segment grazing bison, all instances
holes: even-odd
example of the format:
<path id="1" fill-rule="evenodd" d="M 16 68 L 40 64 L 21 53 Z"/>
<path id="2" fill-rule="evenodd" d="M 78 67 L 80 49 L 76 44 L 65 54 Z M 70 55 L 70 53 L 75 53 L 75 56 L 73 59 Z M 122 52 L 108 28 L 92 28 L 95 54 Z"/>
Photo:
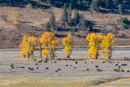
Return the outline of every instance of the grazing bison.
<path id="1" fill-rule="evenodd" d="M 86 71 L 89 71 L 89 69 L 86 69 Z"/>
<path id="2" fill-rule="evenodd" d="M 34 68 L 28 67 L 29 70 L 34 70 Z"/>
<path id="3" fill-rule="evenodd" d="M 98 69 L 97 70 L 98 72 L 102 72 L 104 70 Z"/>
<path id="4" fill-rule="evenodd" d="M 99 66 L 97 65 L 94 67 L 99 68 Z"/>
<path id="5" fill-rule="evenodd" d="M 73 68 L 76 69 L 76 67 Z"/>
<path id="6" fill-rule="evenodd" d="M 115 66 L 118 66 L 118 64 L 115 64 Z"/>
<path id="7" fill-rule="evenodd" d="M 48 68 L 47 66 L 46 70 L 50 69 Z"/>
<path id="8" fill-rule="evenodd" d="M 66 66 L 68 66 L 67 64 Z"/>
<path id="9" fill-rule="evenodd" d="M 40 60 L 39 62 L 38 60 L 38 63 L 42 63 L 43 61 L 44 60 Z"/>
<path id="10" fill-rule="evenodd" d="M 75 63 L 76 64 L 78 64 L 77 60 Z"/>
<path id="11" fill-rule="evenodd" d="M 127 64 L 121 64 L 121 66 L 127 66 Z"/>
<path id="12" fill-rule="evenodd" d="M 105 61 L 102 62 L 105 63 Z"/>

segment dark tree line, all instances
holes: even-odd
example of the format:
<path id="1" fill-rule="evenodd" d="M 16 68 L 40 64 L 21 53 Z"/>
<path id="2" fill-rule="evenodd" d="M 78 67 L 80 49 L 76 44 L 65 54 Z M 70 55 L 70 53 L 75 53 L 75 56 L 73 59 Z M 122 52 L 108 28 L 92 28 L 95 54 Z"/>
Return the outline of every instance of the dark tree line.
<path id="1" fill-rule="evenodd" d="M 88 10 L 88 8 L 90 8 L 94 10 L 99 11 L 100 9 L 100 7 L 107 8 L 105 9 L 110 9 L 112 11 L 114 9 L 118 9 L 118 12 L 121 14 L 123 14 L 123 11 L 124 7 L 128 9 L 130 8 L 130 0 L 39 0 L 37 1 L 41 1 L 49 4 L 60 8 L 64 8 L 64 4 L 66 4 L 66 7 L 69 7 L 71 5 L 72 10 L 73 9 Z M 41 7 L 39 8 L 44 8 L 46 7 L 41 5 L 37 5 L 37 4 L 35 1 L 31 0 L 0 0 L 0 3 L 6 3 L 8 5 L 16 5 L 18 4 L 19 6 L 19 2 L 22 2 L 22 4 L 26 4 L 30 3 L 32 4 L 32 8 L 36 8 Z"/>

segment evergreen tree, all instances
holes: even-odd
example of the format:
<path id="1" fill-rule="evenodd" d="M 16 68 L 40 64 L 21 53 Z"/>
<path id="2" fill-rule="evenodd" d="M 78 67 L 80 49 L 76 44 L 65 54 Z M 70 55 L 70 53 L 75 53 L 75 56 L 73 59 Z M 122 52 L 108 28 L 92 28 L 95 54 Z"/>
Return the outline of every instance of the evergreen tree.
<path id="1" fill-rule="evenodd" d="M 129 23 L 130 25 L 128 18 L 126 17 L 124 18 L 122 18 L 123 26 L 124 29 L 128 29 L 129 27 Z"/>
<path id="2" fill-rule="evenodd" d="M 63 16 L 62 21 L 64 22 L 68 22 L 68 17 L 67 6 L 68 5 L 64 4 Z"/>
<path id="3" fill-rule="evenodd" d="M 71 3 L 72 9 L 76 7 L 75 0 L 71 0 Z"/>
<path id="4" fill-rule="evenodd" d="M 119 6 L 118 10 L 119 14 L 123 15 L 123 9 L 121 4 L 119 4 Z"/>
<path id="5" fill-rule="evenodd" d="M 78 6 L 81 6 L 81 0 L 78 0 L 77 3 Z"/>
<path id="6" fill-rule="evenodd" d="M 93 25 L 91 23 L 88 27 L 88 30 L 91 31 L 93 30 Z"/>
<path id="7" fill-rule="evenodd" d="M 71 10 L 71 5 L 70 3 L 68 10 L 68 23 L 72 22 L 71 21 L 71 14 L 72 8 Z"/>
<path id="8" fill-rule="evenodd" d="M 82 15 L 81 13 L 80 18 L 80 27 L 82 31 L 85 31 L 86 27 L 86 21 L 83 13 Z"/>
<path id="9" fill-rule="evenodd" d="M 50 27 L 50 25 L 48 21 L 46 27 L 45 31 L 47 32 L 51 32 Z"/>
<path id="10" fill-rule="evenodd" d="M 91 9 L 98 11 L 99 9 L 99 5 L 100 7 L 101 0 L 92 0 L 91 6 L 90 4 Z"/>
<path id="11" fill-rule="evenodd" d="M 49 21 L 50 27 L 53 29 L 55 29 L 55 18 L 54 14 L 50 17 Z"/>
<path id="12" fill-rule="evenodd" d="M 115 35 L 117 38 L 118 30 L 117 25 L 115 24 L 114 23 Z"/>
<path id="13" fill-rule="evenodd" d="M 108 33 L 107 29 L 107 25 L 103 20 L 102 26 L 101 24 L 102 30 L 102 34 L 105 35 Z"/>
<path id="14" fill-rule="evenodd" d="M 113 0 L 115 6 L 117 6 L 117 5 L 122 3 L 123 0 Z"/>
<path id="15" fill-rule="evenodd" d="M 112 0 L 107 0 L 103 1 L 105 2 L 105 7 L 108 8 L 111 6 Z"/>
<path id="16" fill-rule="evenodd" d="M 80 17 L 79 13 L 78 13 L 76 9 L 74 17 L 74 21 L 76 25 L 79 23 Z"/>
<path id="17" fill-rule="evenodd" d="M 130 5 L 130 0 L 125 0 L 127 5 Z"/>
<path id="18" fill-rule="evenodd" d="M 48 5 L 49 4 L 52 4 L 52 0 L 47 0 Z"/>

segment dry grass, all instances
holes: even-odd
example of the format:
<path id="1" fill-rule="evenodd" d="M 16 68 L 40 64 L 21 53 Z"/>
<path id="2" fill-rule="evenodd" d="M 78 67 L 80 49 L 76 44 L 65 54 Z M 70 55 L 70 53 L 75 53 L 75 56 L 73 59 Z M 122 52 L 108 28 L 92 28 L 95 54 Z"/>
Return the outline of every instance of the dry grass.
<path id="1" fill-rule="evenodd" d="M 72 60 L 58 60 L 59 58 L 54 59 L 56 60 L 47 60 L 49 61 L 53 61 L 62 62 L 66 61 L 64 62 L 70 62 L 70 63 L 75 61 L 82 62 L 84 61 L 89 62 L 97 62 L 101 63 L 105 61 L 114 62 L 116 62 L 125 63 L 130 62 L 122 59 L 110 59 L 112 60 L 106 59 L 104 59 L 100 58 L 102 59 L 98 58 L 97 60 L 92 58 L 87 59 L 89 58 L 84 59 L 86 58 L 77 58 L 73 60 L 73 57 Z M 2 60 L 6 61 L 10 61 L 21 62 L 36 62 L 32 59 L 31 59 L 27 60 L 29 59 L 22 57 L 24 58 L 20 57 L 22 58 L 0 58 L 1 62 Z M 34 57 L 34 59 L 38 60 L 36 61 L 45 60 L 44 58 L 40 59 L 42 58 L 36 57 L 38 58 Z"/>
<path id="2" fill-rule="evenodd" d="M 83 78 L 48 78 L 34 77 L 30 77 L 14 76 L 0 76 L 0 87 L 80 87 L 78 86 L 82 87 L 86 87 L 100 84 L 102 82 L 106 82 L 110 79 L 98 78 L 100 79 L 90 78 L 89 79 Z"/>
<path id="3" fill-rule="evenodd" d="M 118 77 L 119 80 L 111 82 L 110 80 L 112 79 L 108 78 L 97 78 L 99 79 L 92 78 L 86 79 L 88 78 L 47 78 L 35 77 L 31 77 L 15 76 L 0 76 L 0 87 L 91 87 L 89 86 L 94 87 L 129 87 L 130 85 L 129 80 L 130 82 L 130 78 L 119 79 Z M 105 83 L 106 84 L 101 84 L 101 83 Z"/>
<path id="4" fill-rule="evenodd" d="M 95 87 L 130 87 L 130 83 L 128 82 L 130 82 L 130 78 L 124 78 L 117 80 L 118 81 L 109 82 L 105 84 L 101 84 L 101 85 Z"/>
<path id="5" fill-rule="evenodd" d="M 0 15 L 4 15 L 6 16 L 9 23 L 4 23 L 3 20 L 0 20 L 0 29 L 3 29 L 1 33 L 0 34 L 0 43 L 1 41 L 0 46 L 1 48 L 12 47 L 17 47 L 17 49 L 22 38 L 22 36 L 19 36 L 19 32 L 16 30 L 21 30 L 12 24 L 14 20 L 14 13 L 18 10 L 21 15 L 21 21 L 25 23 L 22 24 L 28 25 L 33 27 L 34 26 L 40 28 L 42 31 L 43 32 L 39 31 L 27 30 L 28 32 L 26 33 L 33 35 L 38 36 L 36 37 L 41 37 L 41 35 L 44 31 L 45 24 L 46 24 L 50 17 L 53 12 L 56 17 L 56 21 L 59 22 L 61 15 L 61 9 L 53 7 L 50 7 L 52 8 L 46 10 L 38 9 L 32 9 L 30 5 L 28 5 L 24 8 L 12 7 L 1 7 L 0 10 Z M 119 17 L 121 15 L 117 14 L 110 14 L 112 13 L 104 14 L 96 12 L 93 12 L 91 15 L 89 11 L 79 11 L 80 13 L 84 13 L 86 19 L 95 23 L 94 29 L 101 29 L 101 26 L 100 26 L 103 22 L 110 23 L 115 23 Z M 130 29 L 126 30 L 119 32 L 119 37 L 123 32 L 126 36 L 126 38 L 116 38 L 116 40 L 114 44 L 115 46 L 119 46 L 126 45 L 126 46 L 130 45 Z M 77 32 L 75 33 L 76 35 L 74 36 L 73 36 L 76 48 L 77 47 L 86 47 L 88 46 L 88 42 L 87 42 L 86 38 L 77 37 Z M 61 45 L 63 37 L 58 37 L 58 39 L 60 43 L 60 47 L 62 47 L 62 45 Z M 64 34 L 66 36 L 68 32 L 63 32 L 65 33 L 59 32 L 58 32 L 55 34 L 62 35 Z M 80 33 L 81 35 L 86 36 L 86 32 L 82 33 L 81 31 Z M 124 17 L 126 16 L 130 21 L 130 16 L 128 15 L 123 15 Z M 16 36 L 18 39 L 19 40 L 12 41 Z M 72 12 L 72 17 L 74 17 L 74 9 Z M 108 29 L 110 29 L 114 27 L 108 26 Z M 26 31 L 21 34 L 21 35 L 25 34 Z M 14 34 L 10 33 L 13 32 L 14 32 Z M 10 35 L 10 36 L 8 35 L 9 33 Z M 67 27 L 69 28 L 68 25 Z"/>

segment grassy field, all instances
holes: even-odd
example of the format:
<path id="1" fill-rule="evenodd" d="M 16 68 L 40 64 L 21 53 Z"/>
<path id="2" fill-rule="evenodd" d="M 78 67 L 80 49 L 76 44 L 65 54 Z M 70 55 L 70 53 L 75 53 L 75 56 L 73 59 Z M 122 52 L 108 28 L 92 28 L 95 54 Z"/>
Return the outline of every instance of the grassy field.
<path id="1" fill-rule="evenodd" d="M 109 81 L 112 79 L 100 78 L 97 79 L 93 78 L 89 79 L 83 78 L 47 78 L 35 77 L 31 77 L 15 76 L 0 76 L 0 87 L 91 87 L 89 86 L 98 87 L 129 87 L 130 85 L 130 78 L 126 78 L 122 79 L 116 78 L 114 78 L 119 80 L 116 81 L 112 81 L 114 82 Z M 106 84 L 101 84 L 104 83 Z"/>
<path id="2" fill-rule="evenodd" d="M 125 60 L 121 58 L 114 58 L 110 60 L 103 58 L 105 59 L 100 58 L 97 60 L 90 58 L 77 58 L 71 57 L 75 60 L 57 60 L 59 59 L 53 60 L 49 60 L 48 63 L 41 62 L 43 63 L 36 65 L 37 62 L 31 59 L 29 60 L 22 57 L 16 57 L 18 56 L 13 54 L 17 54 L 20 52 L 12 51 L 1 51 L 0 65 L 0 87 L 129 87 L 130 85 L 130 72 L 127 72 L 127 70 L 130 70 L 130 62 L 129 60 Z M 113 71 L 113 69 L 117 69 L 119 65 L 121 68 L 122 69 L 126 71 L 124 72 L 117 72 Z M 10 65 L 13 64 L 15 68 L 11 69 Z M 24 69 L 18 68 L 16 67 L 21 67 L 22 66 L 26 67 Z M 30 70 L 28 69 L 29 67 L 34 68 L 34 70 Z M 2 59 L 2 55 L 3 54 L 7 57 L 3 58 Z M 36 57 L 37 61 L 40 61 L 41 59 Z M 128 66 L 122 66 L 121 65 L 125 63 Z M 60 71 L 56 72 L 54 72 L 58 69 L 62 69 Z M 10 56 L 11 57 L 11 55 L 15 56 L 11 58 L 7 58 Z M 103 71 L 99 72 L 96 70 L 99 69 Z M 99 68 L 94 67 L 98 64 Z M 118 66 L 114 66 L 117 64 L 118 62 Z M 75 63 L 77 60 L 78 64 Z M 49 69 L 47 70 L 46 68 L 48 67 Z M 88 69 L 89 69 L 89 71 L 85 70 Z M 119 54 L 115 54 L 118 55 L 119 57 Z M 81 53 L 80 50 L 79 53 Z M 39 67 L 38 68 L 38 69 L 35 68 Z"/>
<path id="3" fill-rule="evenodd" d="M 128 76 L 124 77 L 126 78 L 119 77 L 115 78 L 117 77 L 108 78 L 110 77 L 93 77 L 96 75 L 92 75 L 94 76 L 90 78 L 89 77 L 85 78 L 85 76 L 80 78 L 81 77 L 51 77 L 53 78 L 47 77 L 37 77 L 29 76 L 31 77 L 23 76 L 13 76 L 7 75 L 9 76 L 5 75 L 7 76 L 3 75 L 0 75 L 0 87 L 129 87 L 130 85 L 130 77 Z M 21 62 L 27 62 L 28 60 L 28 63 L 32 63 L 34 61 L 20 58 L 19 59 L 14 58 L 12 59 L 5 59 L 5 61 L 14 61 L 18 63 Z M 87 59 L 84 61 L 91 62 L 95 62 L 100 63 L 106 60 L 98 59 L 100 60 Z M 114 61 L 119 62 L 123 62 L 125 61 L 119 60 L 111 60 Z M 83 60 L 77 60 L 79 62 Z M 0 60 L 4 60 L 3 58 Z M 73 61 L 69 61 L 67 62 L 71 62 Z M 55 61 L 59 62 L 58 60 Z"/>

